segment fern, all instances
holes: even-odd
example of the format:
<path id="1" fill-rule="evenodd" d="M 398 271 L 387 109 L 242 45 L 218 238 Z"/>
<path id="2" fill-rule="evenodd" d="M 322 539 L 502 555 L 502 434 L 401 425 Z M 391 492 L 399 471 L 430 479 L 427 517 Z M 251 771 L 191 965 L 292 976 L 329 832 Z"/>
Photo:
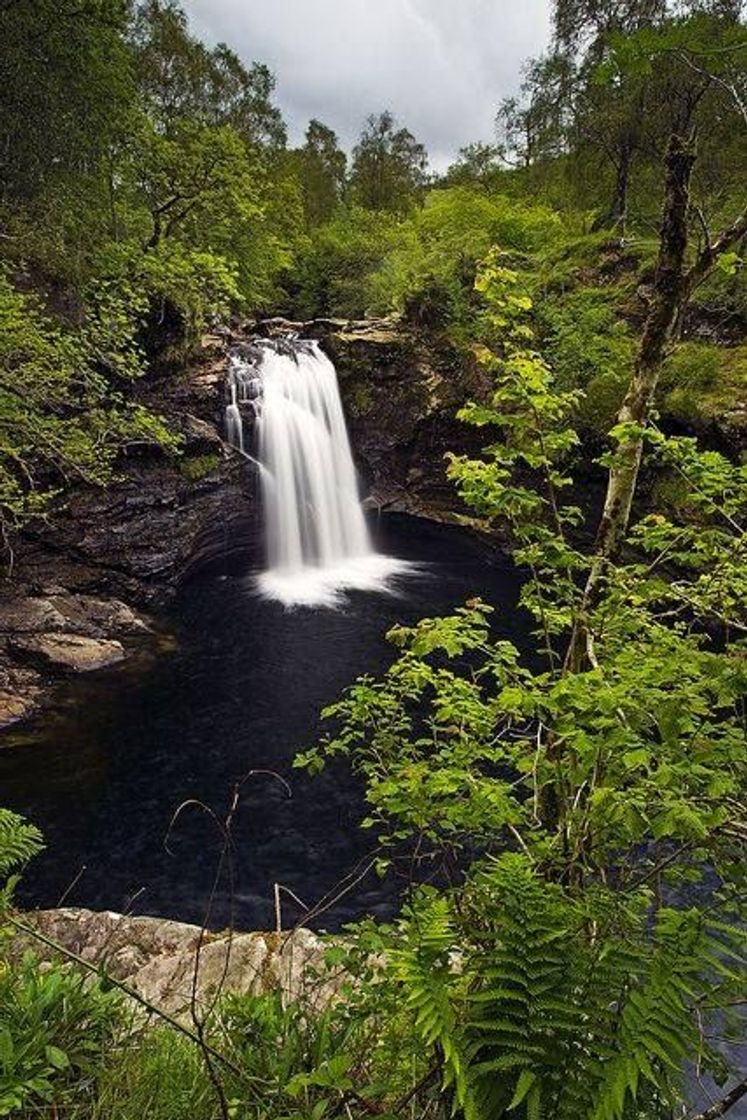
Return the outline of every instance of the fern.
<path id="1" fill-rule="evenodd" d="M 574 921 L 573 909 L 564 905 L 560 891 L 552 889 L 535 877 L 522 857 L 504 856 L 481 876 L 476 903 L 496 915 L 469 966 L 471 976 L 470 1011 L 465 1028 L 468 1083 L 476 1117 L 497 1117 L 509 1112 L 536 1120 L 549 1114 L 562 1082 L 574 1042 L 582 1032 L 582 1017 L 572 989 L 579 970 L 578 949 L 568 924 Z"/>
<path id="2" fill-rule="evenodd" d="M 36 827 L 26 822 L 18 815 L 6 809 L 0 808 L 0 880 L 7 880 L 10 875 L 43 849 L 42 835 Z M 8 881 L 0 893 L 0 906 L 6 901 L 14 884 L 14 880 Z"/>
<path id="3" fill-rule="evenodd" d="M 428 900 L 418 908 L 411 925 L 408 945 L 390 954 L 391 972 L 403 988 L 406 1001 L 415 1014 L 415 1027 L 426 1046 L 439 1048 L 443 1056 L 445 1089 L 453 1085 L 457 1100 L 464 1107 L 467 1102 L 467 1089 L 457 1027 L 457 1018 L 452 1003 L 455 981 L 451 955 L 454 947 L 455 933 L 447 899 L 442 896 L 424 896 Z"/>
<path id="4" fill-rule="evenodd" d="M 546 883 L 523 856 L 506 854 L 486 865 L 460 891 L 458 909 L 447 896 L 423 895 L 404 924 L 406 944 L 391 955 L 393 973 L 414 1016 L 415 1029 L 425 1045 L 442 1055 L 446 1085 L 451 1085 L 467 1120 L 624 1120 L 635 1115 L 659 1116 L 682 1097 L 682 1069 L 688 1057 L 702 1051 L 696 1017 L 698 993 L 708 992 L 716 975 L 725 985 L 736 981 L 742 957 L 726 927 L 707 931 L 695 913 L 661 909 L 652 930 L 646 894 L 620 901 L 601 888 L 589 892 L 582 903 L 557 884 Z"/>

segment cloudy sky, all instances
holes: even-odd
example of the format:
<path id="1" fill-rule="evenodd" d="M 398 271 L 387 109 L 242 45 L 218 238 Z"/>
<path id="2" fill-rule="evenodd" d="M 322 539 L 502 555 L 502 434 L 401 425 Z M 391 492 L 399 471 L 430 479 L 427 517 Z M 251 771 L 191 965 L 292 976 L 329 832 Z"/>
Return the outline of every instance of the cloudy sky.
<path id="1" fill-rule="evenodd" d="M 494 112 L 501 99 L 516 91 L 522 60 L 542 49 L 548 38 L 550 0 L 182 0 L 194 33 L 207 42 L 226 41 L 246 62 L 263 61 L 273 69 L 278 79 L 277 98 L 290 127 L 292 142 L 298 141 L 310 117 L 316 117 L 335 128 L 345 146 L 351 147 L 367 114 L 388 108 L 427 145 L 433 167 L 444 168 L 460 146 L 474 140 L 491 141 Z"/>

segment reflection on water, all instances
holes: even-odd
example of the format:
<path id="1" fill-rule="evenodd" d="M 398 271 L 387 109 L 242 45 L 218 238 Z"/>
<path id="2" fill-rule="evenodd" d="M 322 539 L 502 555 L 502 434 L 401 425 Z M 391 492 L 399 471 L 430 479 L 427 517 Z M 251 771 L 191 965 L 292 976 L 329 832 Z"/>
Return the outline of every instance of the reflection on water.
<path id="1" fill-rule="evenodd" d="M 291 787 L 269 774 L 256 774 L 243 784 L 233 827 L 234 890 L 223 880 L 211 925 L 220 926 L 232 919 L 244 929 L 273 926 L 273 884 L 279 881 L 310 906 L 372 849 L 372 838 L 356 826 L 362 815 L 362 793 L 342 763 L 313 779 L 291 768 L 293 753 L 315 742 L 319 711 L 360 673 L 379 673 L 394 653 L 383 637 L 390 625 L 446 610 L 477 592 L 497 606 L 497 627 L 516 639 L 522 624 L 515 611 L 518 578 L 504 559 L 494 559 L 462 534 L 394 516 L 383 520 L 381 548 L 416 564 L 391 595 L 352 591 L 339 609 L 287 610 L 252 593 L 246 575 L 208 575 L 186 587 L 169 620 L 179 635 L 178 647 L 145 669 L 112 671 L 69 683 L 60 709 L 7 736 L 0 754 L 0 803 L 24 813 L 43 829 L 49 849 L 28 869 L 19 896 L 25 905 L 55 905 L 64 894 L 67 904 L 162 915 L 189 921 L 202 920 L 222 840 L 212 818 L 192 804 L 184 807 L 169 830 L 176 809 L 194 798 L 224 816 L 236 781 L 252 770 L 272 770 Z M 372 872 L 316 923 L 329 930 L 363 913 L 390 914 L 400 888 L 396 880 L 382 884 Z M 286 925 L 299 919 L 304 911 L 288 899 L 283 905 Z"/>

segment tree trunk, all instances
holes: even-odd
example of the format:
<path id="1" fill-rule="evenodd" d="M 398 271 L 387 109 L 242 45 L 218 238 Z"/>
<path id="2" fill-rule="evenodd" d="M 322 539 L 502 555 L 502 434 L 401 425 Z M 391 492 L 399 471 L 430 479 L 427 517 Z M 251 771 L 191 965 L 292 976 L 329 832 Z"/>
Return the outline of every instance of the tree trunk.
<path id="1" fill-rule="evenodd" d="M 662 365 L 668 348 L 680 332 L 684 312 L 694 290 L 710 273 L 720 254 L 738 242 L 747 232 L 747 209 L 712 243 L 706 245 L 688 271 L 685 267 L 690 181 L 696 153 L 678 136 L 673 134 L 670 139 L 665 162 L 665 194 L 653 294 L 630 384 L 617 418 L 617 425 L 631 425 L 630 429 L 620 434 L 609 473 L 605 502 L 596 538 L 592 563 L 566 656 L 565 670 L 579 670 L 588 658 L 589 642 L 588 617 L 598 600 L 605 571 L 626 536 L 639 472 L 644 442 L 644 432 L 654 400 Z"/>
<path id="2" fill-rule="evenodd" d="M 635 429 L 620 439 L 613 466 L 610 471 L 604 509 L 597 535 L 595 552 L 604 559 L 615 553 L 627 530 L 643 445 L 642 429 L 645 425 L 654 399 L 661 367 L 676 324 L 684 289 L 684 267 L 687 242 L 687 217 L 690 179 L 695 157 L 677 137 L 673 137 L 667 153 L 665 199 L 660 238 L 660 246 L 654 281 L 654 293 L 629 388 L 617 417 L 617 424 L 635 424 Z"/>
<path id="3" fill-rule="evenodd" d="M 629 387 L 617 418 L 617 424 L 629 424 L 633 426 L 618 442 L 614 464 L 610 469 L 604 507 L 595 542 L 594 557 L 569 645 L 565 665 L 567 670 L 579 670 L 588 653 L 588 616 L 597 600 L 605 568 L 626 534 L 639 471 L 643 445 L 643 432 L 654 398 L 666 346 L 678 321 L 684 286 L 689 186 L 695 156 L 678 136 L 671 136 L 666 159 L 665 196 L 660 234 L 660 245 L 654 281 L 654 292 Z"/>
<path id="4" fill-rule="evenodd" d="M 614 191 L 610 215 L 610 222 L 619 232 L 621 237 L 625 236 L 627 218 L 628 196 L 629 183 L 632 160 L 632 153 L 626 147 L 621 153 L 620 161 L 617 167 Z"/>

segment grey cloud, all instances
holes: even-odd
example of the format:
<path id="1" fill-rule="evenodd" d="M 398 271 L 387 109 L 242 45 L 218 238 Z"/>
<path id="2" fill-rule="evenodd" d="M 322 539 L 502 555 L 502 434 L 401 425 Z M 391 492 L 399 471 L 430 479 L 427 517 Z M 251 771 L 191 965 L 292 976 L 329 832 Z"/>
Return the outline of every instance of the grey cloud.
<path id="1" fill-rule="evenodd" d="M 518 85 L 522 60 L 542 50 L 549 36 L 549 0 L 223 0 L 182 0 L 195 33 L 209 42 L 226 41 L 246 61 L 264 61 L 277 73 L 277 98 L 289 123 L 292 141 L 299 140 L 309 118 L 315 115 L 337 130 L 345 146 L 352 147 L 367 114 L 388 108 L 427 145 L 433 166 L 443 167 L 463 144 L 476 140 L 491 141 L 494 113 L 501 98 L 510 95 Z"/>

